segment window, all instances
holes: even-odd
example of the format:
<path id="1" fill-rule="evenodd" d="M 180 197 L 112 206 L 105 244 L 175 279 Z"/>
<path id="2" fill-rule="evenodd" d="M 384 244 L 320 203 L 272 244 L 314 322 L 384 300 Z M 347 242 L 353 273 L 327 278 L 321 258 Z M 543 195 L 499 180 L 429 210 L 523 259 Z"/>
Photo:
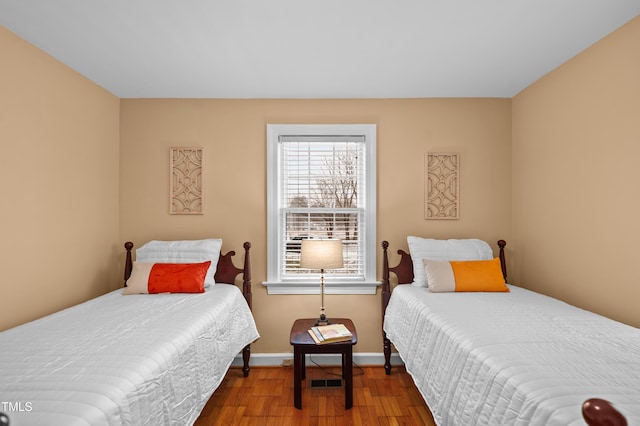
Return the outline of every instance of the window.
<path id="1" fill-rule="evenodd" d="M 299 267 L 301 240 L 306 239 L 321 239 L 334 238 L 343 240 L 344 268 L 324 271 L 326 293 L 353 294 L 376 294 L 376 214 L 375 183 L 376 125 L 267 125 L 268 223 L 268 277 L 265 283 L 270 294 L 310 294 L 319 292 L 320 272 Z"/>

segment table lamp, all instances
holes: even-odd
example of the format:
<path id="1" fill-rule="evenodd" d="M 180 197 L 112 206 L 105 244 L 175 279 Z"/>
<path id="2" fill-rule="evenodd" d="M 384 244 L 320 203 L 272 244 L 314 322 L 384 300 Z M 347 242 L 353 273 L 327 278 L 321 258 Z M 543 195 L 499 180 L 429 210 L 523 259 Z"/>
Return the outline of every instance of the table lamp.
<path id="1" fill-rule="evenodd" d="M 327 325 L 329 322 L 325 315 L 324 296 L 324 273 L 325 269 L 336 269 L 344 267 L 342 244 L 342 240 L 332 239 L 319 240 L 307 239 L 302 241 L 301 247 L 300 268 L 319 269 L 321 274 L 321 309 L 319 318 L 316 325 Z"/>

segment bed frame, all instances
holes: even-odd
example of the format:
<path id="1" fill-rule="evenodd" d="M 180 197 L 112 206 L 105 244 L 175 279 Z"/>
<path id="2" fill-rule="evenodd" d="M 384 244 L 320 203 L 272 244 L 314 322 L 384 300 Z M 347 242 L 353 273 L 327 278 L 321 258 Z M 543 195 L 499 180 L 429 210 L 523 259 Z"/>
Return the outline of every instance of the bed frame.
<path id="1" fill-rule="evenodd" d="M 242 270 L 234 265 L 232 257 L 237 253 L 233 250 L 225 254 L 221 253 L 218 260 L 216 272 L 214 277 L 216 283 L 229 283 L 234 285 L 236 278 L 241 273 L 243 277 L 242 292 L 244 297 L 250 309 L 252 309 L 251 274 L 250 253 L 251 243 L 247 242 L 243 243 L 244 251 L 244 262 Z M 132 255 L 133 242 L 127 242 L 123 245 L 126 250 L 126 256 L 124 272 L 124 287 L 131 274 L 133 265 Z M 246 345 L 242 351 L 243 365 L 242 370 L 244 378 L 249 375 L 250 345 Z"/>
<path id="2" fill-rule="evenodd" d="M 383 264 L 382 287 L 381 291 L 382 299 L 382 323 L 384 323 L 384 317 L 391 295 L 390 272 L 392 272 L 398 277 L 398 284 L 407 284 L 412 283 L 414 278 L 413 269 L 413 263 L 409 254 L 400 248 L 397 252 L 401 257 L 398 265 L 394 267 L 389 267 L 388 254 L 388 249 L 389 245 L 388 241 L 383 241 L 381 245 L 383 249 Z M 391 353 L 391 343 L 382 329 L 383 345 L 383 351 L 385 360 L 384 367 L 387 375 L 391 374 L 391 365 L 390 361 Z M 506 245 L 506 241 L 500 239 L 497 243 L 499 247 L 499 255 L 503 277 L 507 280 L 507 273 L 504 249 Z"/>
<path id="3" fill-rule="evenodd" d="M 382 299 L 382 324 L 384 324 L 384 317 L 391 295 L 390 272 L 392 272 L 397 276 L 398 284 L 410 284 L 414 280 L 413 267 L 413 263 L 410 256 L 406 251 L 400 249 L 396 252 L 400 255 L 400 262 L 394 267 L 389 267 L 388 250 L 389 245 L 388 241 L 383 241 L 381 245 L 383 249 L 383 264 L 382 287 L 381 291 Z M 586 423 L 590 426 L 627 426 L 627 422 L 624 416 L 609 402 L 603 399 L 593 398 L 585 401 L 582 406 L 582 413 Z M 382 331 L 384 356 L 385 360 L 384 367 L 387 375 L 391 374 L 391 365 L 390 361 L 391 353 L 391 343 L 383 329 Z M 506 241 L 500 239 L 497 243 L 499 250 L 499 255 L 503 276 L 507 280 L 507 272 L 504 249 L 506 245 Z"/>

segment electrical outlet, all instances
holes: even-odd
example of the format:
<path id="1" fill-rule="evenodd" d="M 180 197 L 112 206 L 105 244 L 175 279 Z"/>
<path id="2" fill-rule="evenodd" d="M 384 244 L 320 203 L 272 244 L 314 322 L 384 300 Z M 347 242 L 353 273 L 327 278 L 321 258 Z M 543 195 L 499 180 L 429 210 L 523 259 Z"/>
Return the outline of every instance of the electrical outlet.
<path id="1" fill-rule="evenodd" d="M 288 367 L 293 366 L 293 358 L 284 358 L 282 364 L 282 366 Z"/>

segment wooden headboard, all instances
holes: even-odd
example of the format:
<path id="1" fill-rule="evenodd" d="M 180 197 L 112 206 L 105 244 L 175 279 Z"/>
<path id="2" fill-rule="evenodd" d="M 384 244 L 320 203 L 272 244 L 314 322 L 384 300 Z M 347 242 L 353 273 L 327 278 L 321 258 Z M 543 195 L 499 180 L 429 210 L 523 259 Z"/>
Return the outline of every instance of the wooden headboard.
<path id="1" fill-rule="evenodd" d="M 382 310 L 383 318 L 391 294 L 390 279 L 390 272 L 392 272 L 398 277 L 398 284 L 407 284 L 412 283 L 414 278 L 413 265 L 410 254 L 400 248 L 397 252 L 401 257 L 399 263 L 394 267 L 389 266 L 388 253 L 389 241 L 383 241 L 381 245 L 383 249 L 383 261 L 382 284 L 381 295 L 382 293 Z M 503 277 L 507 280 L 507 272 L 504 248 L 506 245 L 506 240 L 499 240 L 497 244 L 499 248 L 499 255 Z"/>
<path id="2" fill-rule="evenodd" d="M 225 254 L 221 253 L 218 260 L 216 272 L 214 278 L 216 283 L 234 284 L 236 278 L 239 274 L 243 274 L 243 281 L 242 292 L 250 308 L 252 307 L 251 276 L 250 253 L 251 243 L 245 242 L 243 245 L 245 252 L 243 268 L 237 268 L 233 262 L 232 258 L 237 252 L 231 251 Z M 123 245 L 126 250 L 126 256 L 124 272 L 124 287 L 131 274 L 133 265 L 132 254 L 132 250 L 135 245 L 131 242 L 127 242 Z"/>
<path id="3" fill-rule="evenodd" d="M 389 281 L 389 272 L 393 272 L 398 277 L 398 284 L 407 284 L 413 282 L 414 277 L 413 270 L 413 263 L 409 254 L 400 248 L 397 252 L 401 257 L 398 265 L 394 267 L 389 267 L 388 256 L 387 252 L 389 244 L 386 240 L 381 243 L 383 250 L 383 286 L 385 281 Z M 500 239 L 497 243 L 499 250 L 499 256 L 503 275 L 506 281 L 507 273 L 504 249 L 506 245 L 506 241 Z"/>

